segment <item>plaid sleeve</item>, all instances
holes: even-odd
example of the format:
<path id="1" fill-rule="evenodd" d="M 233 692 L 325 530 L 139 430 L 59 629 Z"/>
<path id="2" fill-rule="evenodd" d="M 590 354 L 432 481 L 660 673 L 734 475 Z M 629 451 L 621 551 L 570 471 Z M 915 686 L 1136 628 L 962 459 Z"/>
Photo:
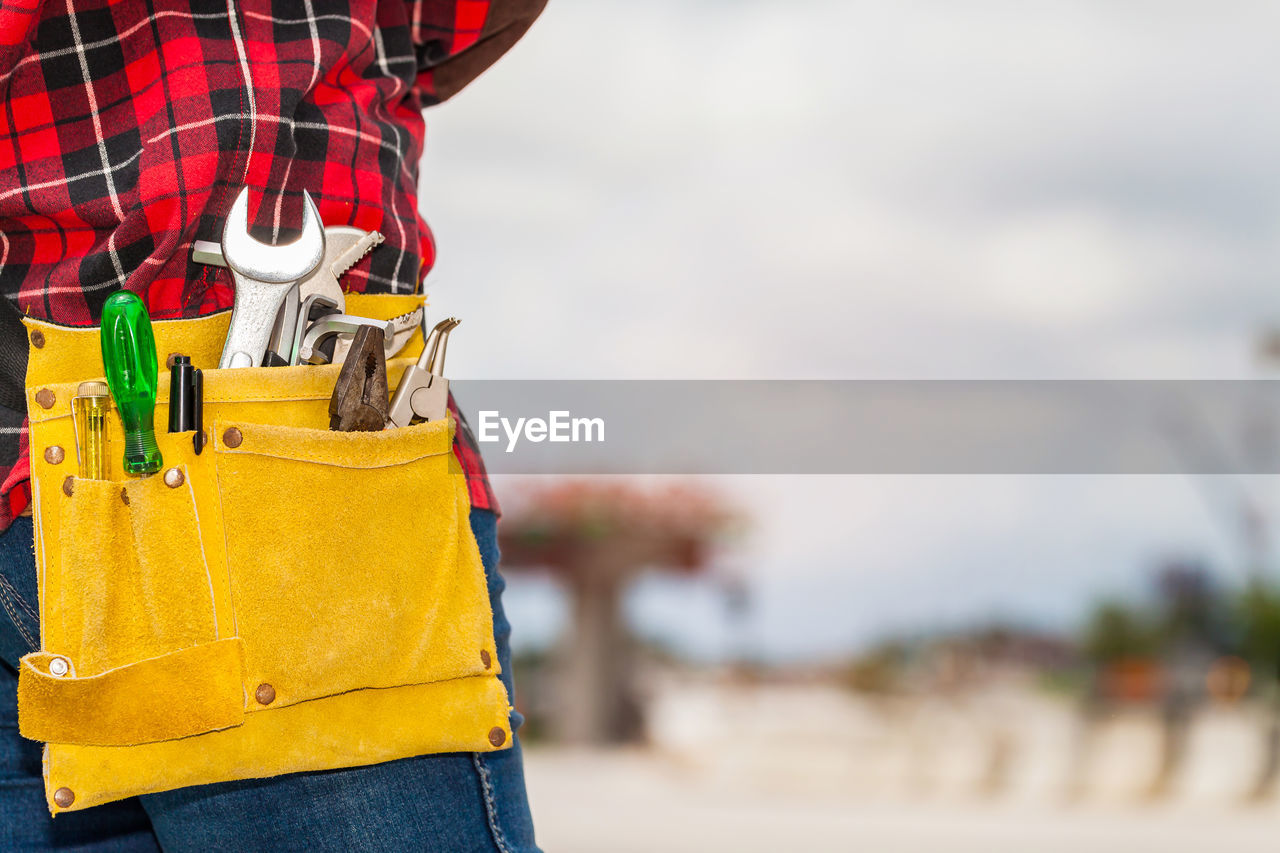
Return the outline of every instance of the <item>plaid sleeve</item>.
<path id="1" fill-rule="evenodd" d="M 439 103 L 453 96 L 493 64 L 520 39 L 544 9 L 547 0 L 410 0 L 411 29 L 419 68 L 417 83 L 424 106 Z"/>

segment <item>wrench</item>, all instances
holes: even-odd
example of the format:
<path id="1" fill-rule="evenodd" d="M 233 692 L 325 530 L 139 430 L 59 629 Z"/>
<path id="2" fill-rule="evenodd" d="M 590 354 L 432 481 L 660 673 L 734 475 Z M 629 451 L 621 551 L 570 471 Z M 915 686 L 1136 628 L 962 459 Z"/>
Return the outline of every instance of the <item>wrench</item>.
<path id="1" fill-rule="evenodd" d="M 304 329 L 292 319 L 300 313 L 295 301 L 304 305 L 310 297 L 323 297 L 325 304 L 337 308 L 337 313 L 345 313 L 345 295 L 339 280 L 351 267 L 385 240 L 379 231 L 367 231 L 348 225 L 325 226 L 325 251 L 322 263 L 298 283 L 296 300 L 292 290 L 281 313 L 277 318 L 267 347 L 285 363 L 298 364 L 297 351 Z M 390 358 L 407 344 L 408 340 L 420 325 L 422 308 L 391 319 L 396 328 L 386 339 L 385 354 Z M 210 241 L 197 240 L 193 243 L 192 258 L 195 262 L 226 267 L 220 245 Z M 352 334 L 342 334 L 335 343 L 332 363 L 343 363 L 351 346 Z"/>
<path id="2" fill-rule="evenodd" d="M 223 233 L 222 254 L 233 275 L 235 292 L 231 322 L 219 366 L 225 368 L 255 367 L 261 364 L 277 315 L 291 288 L 320 264 L 324 256 L 325 237 L 318 210 L 309 194 L 304 191 L 304 210 L 301 236 L 290 245 L 272 246 L 257 241 L 248 233 L 248 188 L 244 188 L 236 199 L 228 215 Z"/>
<path id="3" fill-rule="evenodd" d="M 323 262 L 318 267 L 299 281 L 299 302 L 305 301 L 308 296 L 317 293 L 337 302 L 339 308 L 344 309 L 344 292 L 338 279 L 370 251 L 384 241 L 383 235 L 377 231 L 367 232 L 353 226 L 331 225 L 324 228 L 326 242 Z M 226 263 L 220 245 L 211 241 L 195 240 L 192 249 L 192 261 L 224 267 Z"/>

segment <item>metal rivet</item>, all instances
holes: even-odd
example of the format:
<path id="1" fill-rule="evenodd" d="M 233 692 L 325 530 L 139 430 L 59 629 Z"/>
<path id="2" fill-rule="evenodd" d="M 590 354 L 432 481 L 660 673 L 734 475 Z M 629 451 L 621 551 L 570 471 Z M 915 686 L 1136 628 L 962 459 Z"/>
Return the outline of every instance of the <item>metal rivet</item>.
<path id="1" fill-rule="evenodd" d="M 259 704 L 268 705 L 272 703 L 276 697 L 276 692 L 273 686 L 267 683 L 263 683 L 258 686 L 255 692 L 255 697 Z"/>
<path id="2" fill-rule="evenodd" d="M 61 808 L 69 808 L 75 802 L 75 795 L 73 791 L 66 787 L 61 787 L 54 792 L 53 799 L 55 804 Z"/>
<path id="3" fill-rule="evenodd" d="M 490 653 L 486 650 L 481 650 L 480 657 L 482 663 L 485 669 L 490 669 L 492 661 Z"/>
<path id="4" fill-rule="evenodd" d="M 49 671 L 53 676 L 61 678 L 67 675 L 71 669 L 69 663 L 66 658 L 58 657 L 54 657 L 49 664 Z"/>
<path id="5" fill-rule="evenodd" d="M 56 397 L 53 391 L 47 388 L 41 388 L 35 395 L 35 400 L 40 406 L 46 410 L 52 408 L 56 401 Z"/>
<path id="6" fill-rule="evenodd" d="M 127 488 L 122 488 L 120 494 L 122 502 L 126 505 L 129 505 L 130 501 L 128 493 Z"/>
<path id="7" fill-rule="evenodd" d="M 46 462 L 52 465 L 57 465 L 64 461 L 65 457 L 65 450 L 60 446 L 54 445 L 47 448 L 44 453 L 44 458 Z"/>
<path id="8" fill-rule="evenodd" d="M 164 475 L 164 481 L 167 486 L 171 488 L 179 488 L 185 481 L 185 477 L 182 471 L 176 467 L 167 469 Z"/>
<path id="9" fill-rule="evenodd" d="M 488 734 L 488 741 L 495 747 L 500 747 L 506 742 L 506 731 L 500 727 L 493 727 Z"/>
<path id="10" fill-rule="evenodd" d="M 37 348 L 43 348 L 46 342 L 45 335 L 39 329 L 31 331 L 30 340 L 32 345 Z"/>
<path id="11" fill-rule="evenodd" d="M 72 496 L 75 478 L 72 476 L 67 476 L 64 480 L 62 488 L 63 493 L 68 497 Z"/>
<path id="12" fill-rule="evenodd" d="M 223 442 L 226 447 L 234 449 L 238 447 L 242 444 L 243 438 L 242 432 L 236 427 L 230 427 L 223 433 Z"/>

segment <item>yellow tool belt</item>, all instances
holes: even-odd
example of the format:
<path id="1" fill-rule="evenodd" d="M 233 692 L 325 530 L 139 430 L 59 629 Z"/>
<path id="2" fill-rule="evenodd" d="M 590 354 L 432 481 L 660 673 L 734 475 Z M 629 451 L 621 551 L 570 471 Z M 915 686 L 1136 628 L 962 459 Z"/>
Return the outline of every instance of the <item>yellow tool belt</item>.
<path id="1" fill-rule="evenodd" d="M 21 660 L 18 698 L 21 733 L 47 743 L 44 766 L 46 796 L 54 813 L 189 785 L 367 764 L 435 752 L 496 750 L 510 745 L 509 699 L 500 680 L 483 565 L 468 519 L 469 491 L 452 451 L 452 419 L 377 432 L 330 432 L 328 406 L 339 366 L 215 369 L 230 317 L 226 314 L 153 324 L 159 359 L 181 352 L 204 370 L 204 428 L 209 442 L 197 456 L 190 433 L 167 434 L 168 376 L 162 365 L 155 420 L 165 468 L 151 478 L 80 479 L 71 406 L 79 382 L 102 377 L 99 331 L 27 320 L 32 343 L 27 379 L 36 563 L 40 597 L 41 649 Z M 384 320 L 416 307 L 421 298 L 349 294 L 348 310 Z M 421 334 L 387 367 L 392 383 L 421 350 Z M 113 468 L 119 473 L 124 440 L 118 419 L 112 416 L 109 437 Z"/>

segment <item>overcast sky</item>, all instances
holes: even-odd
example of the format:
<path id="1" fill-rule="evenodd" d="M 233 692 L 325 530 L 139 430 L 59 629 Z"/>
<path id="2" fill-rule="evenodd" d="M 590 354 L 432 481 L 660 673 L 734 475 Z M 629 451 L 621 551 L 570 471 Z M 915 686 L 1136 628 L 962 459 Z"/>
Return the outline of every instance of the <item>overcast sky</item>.
<path id="1" fill-rule="evenodd" d="M 456 100 L 429 112 L 421 197 L 441 254 L 428 286 L 435 306 L 466 321 L 450 343 L 450 372 L 466 378 L 1247 378 L 1267 374 L 1254 355 L 1258 334 L 1280 316 L 1280 115 L 1274 108 L 1280 5 L 1268 2 L 1040 2 L 859 2 L 855 0 L 554 0 L 523 43 Z M 1204 558 L 1224 579 L 1240 577 L 1236 485 L 1169 478 L 725 478 L 716 484 L 755 514 L 758 528 L 733 563 L 750 578 L 755 607 L 737 639 L 728 633 L 711 590 L 650 583 L 639 588 L 632 607 L 643 630 L 713 656 L 739 642 L 780 659 L 831 655 L 890 631 L 957 624 L 995 614 L 1066 626 L 1098 595 L 1140 589 L 1152 565 L 1168 555 Z M 515 583 L 510 599 L 519 642 L 540 642 L 555 632 L 556 600 L 537 585 Z M 1264 502 L 1273 485 L 1250 484 Z"/>

